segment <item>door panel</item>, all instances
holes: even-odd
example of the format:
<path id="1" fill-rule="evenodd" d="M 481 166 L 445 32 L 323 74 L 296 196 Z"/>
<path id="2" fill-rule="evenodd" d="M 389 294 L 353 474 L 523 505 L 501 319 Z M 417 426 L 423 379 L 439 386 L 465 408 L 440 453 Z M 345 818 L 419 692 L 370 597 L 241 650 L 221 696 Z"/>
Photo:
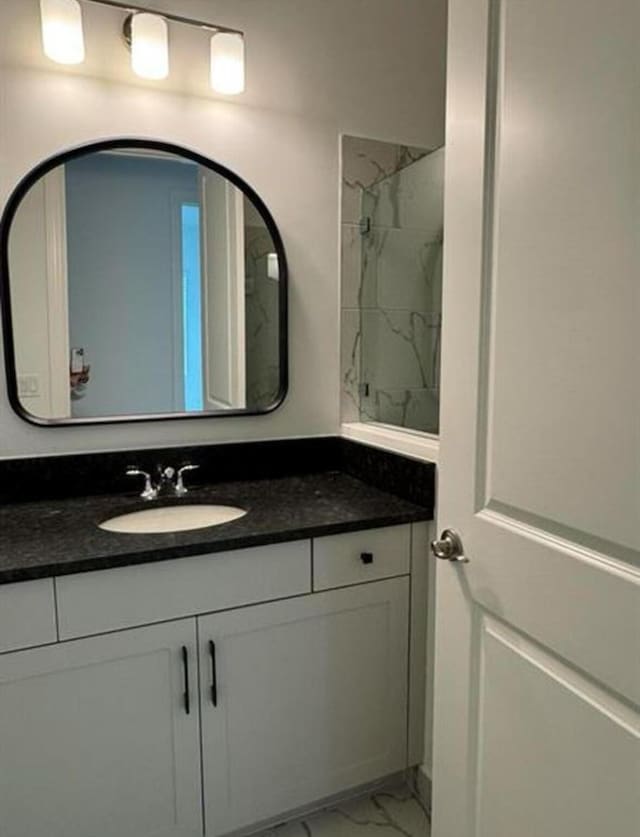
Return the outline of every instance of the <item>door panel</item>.
<path id="1" fill-rule="evenodd" d="M 640 776 L 638 769 L 638 745 L 640 741 L 640 722 L 636 713 L 534 644 L 491 617 L 483 617 L 480 627 L 480 667 L 479 672 L 477 777 L 479 806 L 477 817 L 479 837 L 507 834 L 529 837 L 552 833 L 583 837 L 597 837 L 609 833 L 634 835 L 640 822 L 637 799 Z M 615 810 L 617 831 L 611 831 L 611 812 Z"/>
<path id="2" fill-rule="evenodd" d="M 207 617 L 200 618 L 204 779 L 207 834 L 216 835 L 246 826 L 407 767 L 407 739 L 408 578 L 400 578 Z M 215 640 L 217 707 L 212 703 L 210 641 Z"/>
<path id="3" fill-rule="evenodd" d="M 483 504 L 552 533 L 596 549 L 608 542 L 607 551 L 640 548 L 640 482 L 640 390 L 634 382 L 640 357 L 637 338 L 640 250 L 640 108 L 638 104 L 638 46 L 640 7 L 635 0 L 615 0 L 606 12 L 599 1 L 502 0 L 494 7 L 490 34 L 488 94 L 495 127 L 490 131 L 491 157 L 487 170 L 490 207 L 485 211 L 485 325 L 481 355 L 485 363 L 479 386 L 485 394 L 483 431 L 477 443 L 480 463 L 478 491 L 484 491 Z M 522 455 L 524 439 L 535 440 L 535 456 Z"/>
<path id="4" fill-rule="evenodd" d="M 3 837 L 195 837 L 201 833 L 199 734 L 196 695 L 195 622 L 186 621 L 135 630 L 0 657 L 0 832 Z M 192 660 L 190 689 L 194 700 L 189 716 L 185 711 L 181 646 L 189 648 Z"/>
<path id="5" fill-rule="evenodd" d="M 246 404 L 245 287 L 244 198 L 240 190 L 211 170 L 201 169 L 200 175 L 201 195 L 201 246 L 203 274 L 204 393 L 206 409 L 221 409 L 225 408 L 244 409 Z"/>
<path id="6" fill-rule="evenodd" d="M 638 374 L 640 231 L 640 61 L 640 7 L 635 0 L 616 0 L 606 8 L 597 0 L 451 0 L 449 22 L 443 330 L 443 374 L 439 524 L 460 531 L 469 564 L 437 563 L 433 837 L 585 836 L 607 832 L 618 837 L 634 837 L 640 824 L 640 552 L 640 381 Z"/>
<path id="7" fill-rule="evenodd" d="M 465 572 L 470 594 L 477 605 L 514 625 L 631 701 L 640 702 L 640 575 L 566 541 L 562 541 L 492 512 L 482 512 L 477 515 L 465 541 L 470 556 L 481 556 Z"/>

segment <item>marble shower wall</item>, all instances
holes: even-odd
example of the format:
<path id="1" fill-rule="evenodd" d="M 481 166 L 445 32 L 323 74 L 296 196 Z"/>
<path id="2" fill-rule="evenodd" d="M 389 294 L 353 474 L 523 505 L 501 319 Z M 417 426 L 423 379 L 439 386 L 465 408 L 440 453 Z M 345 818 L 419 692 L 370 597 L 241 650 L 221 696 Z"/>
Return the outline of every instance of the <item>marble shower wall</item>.
<path id="1" fill-rule="evenodd" d="M 343 141 L 342 237 L 342 408 L 344 421 L 377 421 L 432 433 L 438 433 L 443 211 L 444 149 L 428 152 L 414 148 L 346 137 Z"/>
<path id="2" fill-rule="evenodd" d="M 261 222 L 245 225 L 245 254 L 246 276 L 245 314 L 246 334 L 246 385 L 247 403 L 253 409 L 267 409 L 273 405 L 278 395 L 279 385 L 279 283 L 268 276 L 268 254 L 274 252 L 274 245 L 267 229 Z"/>

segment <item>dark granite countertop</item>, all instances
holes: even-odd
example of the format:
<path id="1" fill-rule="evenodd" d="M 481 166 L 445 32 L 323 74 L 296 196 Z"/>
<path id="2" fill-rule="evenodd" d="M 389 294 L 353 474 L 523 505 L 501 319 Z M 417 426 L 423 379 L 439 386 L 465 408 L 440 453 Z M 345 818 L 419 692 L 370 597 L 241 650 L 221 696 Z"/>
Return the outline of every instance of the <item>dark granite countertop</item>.
<path id="1" fill-rule="evenodd" d="M 431 510 L 383 491 L 344 473 L 325 472 L 306 475 L 222 483 L 195 488 L 183 500 L 169 497 L 148 503 L 133 495 L 105 495 L 0 505 L 0 584 L 196 555 L 432 519 Z M 135 535 L 106 532 L 98 528 L 97 524 L 116 515 L 160 505 L 175 505 L 181 503 L 210 503 L 239 506 L 249 511 L 243 518 L 216 527 L 180 533 Z"/>

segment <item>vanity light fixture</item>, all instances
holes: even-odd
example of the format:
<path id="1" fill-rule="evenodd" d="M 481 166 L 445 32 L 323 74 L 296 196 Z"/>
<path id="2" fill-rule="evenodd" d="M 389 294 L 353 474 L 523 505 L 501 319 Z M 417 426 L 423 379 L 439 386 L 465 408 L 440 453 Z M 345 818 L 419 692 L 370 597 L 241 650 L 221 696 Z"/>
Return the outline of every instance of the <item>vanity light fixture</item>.
<path id="1" fill-rule="evenodd" d="M 125 32 L 130 29 L 132 70 L 139 76 L 151 80 L 161 80 L 167 78 L 169 74 L 168 26 L 166 20 L 160 15 L 145 13 L 135 13 L 125 23 Z"/>
<path id="2" fill-rule="evenodd" d="M 240 33 L 218 31 L 211 37 L 211 86 L 215 91 L 228 95 L 235 95 L 244 91 L 245 83 L 244 38 Z"/>
<path id="3" fill-rule="evenodd" d="M 85 52 L 82 17 L 82 10 L 78 0 L 40 0 L 42 36 L 44 52 L 52 60 L 58 63 L 68 65 L 81 64 L 85 58 Z"/>
<path id="4" fill-rule="evenodd" d="M 82 63 L 85 54 L 82 21 L 82 3 L 92 3 L 121 10 L 126 16 L 123 23 L 124 38 L 131 51 L 132 70 L 143 79 L 161 80 L 169 76 L 169 23 L 173 23 L 195 27 L 211 33 L 210 52 L 210 85 L 216 92 L 226 95 L 237 95 L 245 90 L 245 58 L 244 35 L 241 31 L 203 21 L 113 0 L 40 0 L 44 50 L 46 55 L 53 60 L 65 64 Z"/>

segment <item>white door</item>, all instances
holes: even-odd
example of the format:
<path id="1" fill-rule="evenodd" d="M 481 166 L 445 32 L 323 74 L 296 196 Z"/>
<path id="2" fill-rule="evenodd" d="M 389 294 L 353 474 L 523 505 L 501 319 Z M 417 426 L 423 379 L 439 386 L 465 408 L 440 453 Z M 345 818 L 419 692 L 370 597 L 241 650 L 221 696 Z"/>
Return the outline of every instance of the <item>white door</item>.
<path id="1" fill-rule="evenodd" d="M 69 367 L 70 360 L 68 296 L 65 168 L 57 167 L 29 190 L 22 203 L 13 223 L 9 243 L 9 260 L 13 268 L 11 290 L 19 393 L 23 404 L 28 412 L 43 418 L 68 418 L 71 414 Z"/>
<path id="2" fill-rule="evenodd" d="M 201 167 L 200 174 L 202 230 L 203 298 L 203 322 L 204 382 L 205 409 L 243 409 L 246 405 L 245 296 L 244 211 L 243 193 L 221 176 Z"/>
<path id="3" fill-rule="evenodd" d="M 201 618 L 199 622 L 206 834 L 220 835 L 399 770 L 406 767 L 408 619 L 408 579 L 404 577 Z"/>
<path id="4" fill-rule="evenodd" d="M 459 531 L 469 563 L 438 561 L 437 594 L 433 835 L 439 837 L 636 837 L 640 832 L 640 406 L 639 396 L 640 270 L 640 3 L 636 0 L 450 0 L 449 28 L 442 438 L 438 523 Z"/>
<path id="5" fill-rule="evenodd" d="M 129 631 L 0 656 L 0 834 L 4 837 L 196 837 L 201 834 L 199 736 L 194 619 Z M 183 647 L 187 649 L 191 664 L 188 676 L 192 702 L 187 715 Z"/>

